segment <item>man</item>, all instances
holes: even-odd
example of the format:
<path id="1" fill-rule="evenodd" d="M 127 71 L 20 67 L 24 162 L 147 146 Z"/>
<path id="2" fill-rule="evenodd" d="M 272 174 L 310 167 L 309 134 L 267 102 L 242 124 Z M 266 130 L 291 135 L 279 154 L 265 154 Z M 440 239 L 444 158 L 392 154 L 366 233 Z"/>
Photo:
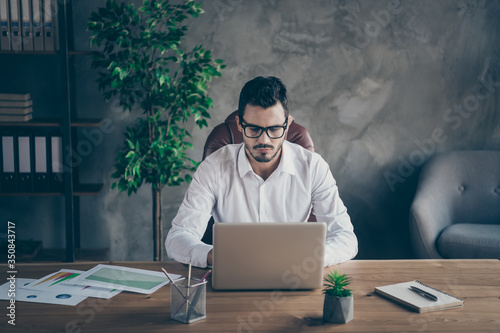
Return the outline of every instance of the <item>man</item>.
<path id="1" fill-rule="evenodd" d="M 221 148 L 206 158 L 199 166 L 188 189 L 166 239 L 166 248 L 168 256 L 182 263 L 191 263 L 196 266 L 203 267 L 212 265 L 212 246 L 200 241 L 212 215 L 215 222 L 292 222 L 307 221 L 312 209 L 318 221 L 327 223 L 327 231 L 325 253 L 325 266 L 336 264 L 353 258 L 357 253 L 357 240 L 347 211 L 339 196 L 337 187 L 328 165 L 319 155 L 285 140 L 290 120 L 286 87 L 279 78 L 272 77 L 258 77 L 246 83 L 240 94 L 237 121 L 239 131 L 243 133 L 243 143 L 230 145 Z"/>

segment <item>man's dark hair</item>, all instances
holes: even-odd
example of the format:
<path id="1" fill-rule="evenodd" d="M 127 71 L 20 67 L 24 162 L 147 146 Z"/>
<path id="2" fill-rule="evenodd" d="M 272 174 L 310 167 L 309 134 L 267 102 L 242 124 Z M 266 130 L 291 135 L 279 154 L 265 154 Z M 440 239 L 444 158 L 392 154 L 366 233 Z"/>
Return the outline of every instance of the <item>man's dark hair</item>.
<path id="1" fill-rule="evenodd" d="M 240 121 L 243 119 L 244 111 L 247 105 L 259 106 L 265 109 L 273 106 L 279 101 L 285 110 L 285 118 L 287 118 L 289 114 L 288 105 L 288 98 L 286 86 L 284 84 L 280 79 L 272 76 L 265 77 L 259 76 L 250 81 L 245 84 L 240 93 L 238 108 L 238 113 Z"/>

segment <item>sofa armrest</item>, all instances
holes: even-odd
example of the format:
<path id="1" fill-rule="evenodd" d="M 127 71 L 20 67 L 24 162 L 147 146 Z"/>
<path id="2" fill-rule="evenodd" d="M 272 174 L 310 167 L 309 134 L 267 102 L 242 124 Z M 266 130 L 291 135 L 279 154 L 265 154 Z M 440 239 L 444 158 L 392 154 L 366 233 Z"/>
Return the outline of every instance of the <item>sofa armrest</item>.
<path id="1" fill-rule="evenodd" d="M 410 208 L 410 215 L 409 224 L 411 241 L 416 257 L 424 259 L 439 259 L 443 257 L 438 253 L 436 246 L 437 239 L 443 230 L 447 227 L 452 224 L 451 208 L 451 204 L 447 198 L 439 191 L 439 181 L 433 178 L 422 175 L 417 190 L 416 195 Z"/>

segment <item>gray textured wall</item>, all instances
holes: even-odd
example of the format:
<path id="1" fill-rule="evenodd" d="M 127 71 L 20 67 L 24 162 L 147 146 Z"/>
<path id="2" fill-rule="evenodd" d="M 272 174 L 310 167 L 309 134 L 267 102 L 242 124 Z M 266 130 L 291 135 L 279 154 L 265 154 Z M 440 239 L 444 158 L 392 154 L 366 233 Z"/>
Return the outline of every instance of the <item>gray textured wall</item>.
<path id="1" fill-rule="evenodd" d="M 192 23 L 186 39 L 189 46 L 202 43 L 227 64 L 222 77 L 212 82 L 211 93 L 215 106 L 210 127 L 219 123 L 236 108 L 239 91 L 245 82 L 258 75 L 274 75 L 283 79 L 290 91 L 292 115 L 311 132 L 317 150 L 329 163 L 353 222 L 360 244 L 359 258 L 408 258 L 413 256 L 408 235 L 408 213 L 421 164 L 436 153 L 453 150 L 500 148 L 500 115 L 499 111 L 500 71 L 500 1 L 452 0 L 375 1 L 223 0 L 202 2 L 206 13 Z M 83 182 L 105 182 L 105 188 L 97 197 L 82 197 L 82 247 L 110 247 L 112 260 L 147 260 L 152 259 L 151 192 L 147 185 L 132 197 L 109 190 L 114 158 L 122 142 L 122 131 L 134 118 L 120 111 L 115 103 L 105 104 L 97 91 L 88 57 L 77 57 L 76 62 L 76 99 L 79 116 L 108 118 L 112 130 L 102 135 L 104 140 L 92 142 L 88 132 L 80 137 L 92 143 L 92 152 L 80 162 Z M 1 221 L 10 218 L 17 221 L 18 232 L 43 241 L 49 247 L 63 246 L 62 199 L 1 198 L 0 211 Z M 88 35 L 83 27 L 91 10 L 102 2 L 94 1 L 74 1 L 76 48 L 88 49 Z M 186 188 L 181 186 L 164 190 L 165 233 L 169 228 Z M 194 158 L 201 159 L 203 143 L 210 130 L 193 130 Z"/>

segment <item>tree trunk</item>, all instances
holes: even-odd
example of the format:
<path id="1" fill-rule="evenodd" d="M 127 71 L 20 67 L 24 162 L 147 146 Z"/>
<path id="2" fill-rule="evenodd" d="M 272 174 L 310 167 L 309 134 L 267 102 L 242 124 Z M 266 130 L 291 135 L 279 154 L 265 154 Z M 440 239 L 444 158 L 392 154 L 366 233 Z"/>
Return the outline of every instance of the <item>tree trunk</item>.
<path id="1" fill-rule="evenodd" d="M 153 199 L 153 230 L 154 252 L 154 261 L 163 261 L 163 234 L 162 229 L 163 231 L 162 224 L 162 200 L 161 189 L 153 187 L 152 191 Z"/>

